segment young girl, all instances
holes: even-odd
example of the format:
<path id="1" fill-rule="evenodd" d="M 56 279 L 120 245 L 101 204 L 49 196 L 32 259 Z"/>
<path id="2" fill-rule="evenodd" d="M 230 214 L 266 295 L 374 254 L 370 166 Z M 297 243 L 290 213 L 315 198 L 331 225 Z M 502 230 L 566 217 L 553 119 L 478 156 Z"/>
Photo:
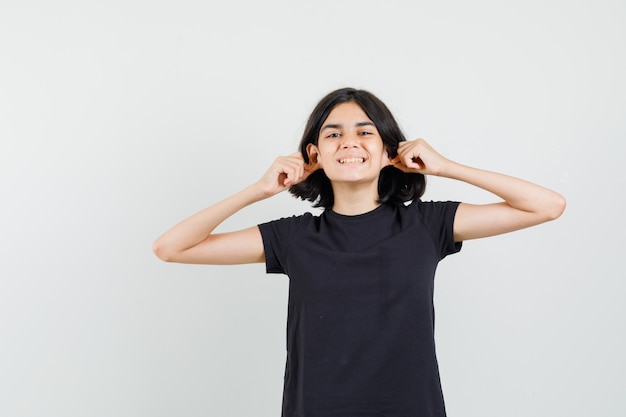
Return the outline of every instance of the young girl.
<path id="1" fill-rule="evenodd" d="M 298 153 L 277 158 L 261 179 L 236 194 L 201 211 L 171 228 L 153 244 L 158 258 L 175 263 L 234 264 L 265 262 L 268 273 L 282 273 L 290 276 L 287 329 L 287 353 L 282 417 L 446 416 L 434 345 L 433 283 L 436 266 L 441 259 L 460 250 L 462 241 L 506 233 L 558 218 L 565 208 L 565 200 L 559 194 L 524 180 L 465 166 L 445 158 L 423 140 L 406 141 L 391 113 L 379 99 L 367 91 L 345 88 L 330 93 L 319 102 L 309 118 Z M 246 206 L 288 189 L 294 195 L 325 209 L 319 217 L 307 213 L 228 233 L 212 233 L 221 222 Z M 425 188 L 425 175 L 434 175 L 462 181 L 489 191 L 503 200 L 499 203 L 482 205 L 452 202 L 424 202 L 420 200 Z"/>

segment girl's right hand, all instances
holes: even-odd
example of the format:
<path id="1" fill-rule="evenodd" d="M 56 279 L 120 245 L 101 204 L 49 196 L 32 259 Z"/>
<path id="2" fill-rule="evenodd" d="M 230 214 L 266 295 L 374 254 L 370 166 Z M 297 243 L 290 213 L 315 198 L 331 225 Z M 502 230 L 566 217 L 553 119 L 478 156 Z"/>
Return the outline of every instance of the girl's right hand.
<path id="1" fill-rule="evenodd" d="M 300 151 L 287 156 L 279 156 L 261 178 L 257 183 L 265 197 L 270 197 L 289 188 L 289 187 L 305 180 L 310 174 L 316 170 L 315 166 L 305 163 Z"/>

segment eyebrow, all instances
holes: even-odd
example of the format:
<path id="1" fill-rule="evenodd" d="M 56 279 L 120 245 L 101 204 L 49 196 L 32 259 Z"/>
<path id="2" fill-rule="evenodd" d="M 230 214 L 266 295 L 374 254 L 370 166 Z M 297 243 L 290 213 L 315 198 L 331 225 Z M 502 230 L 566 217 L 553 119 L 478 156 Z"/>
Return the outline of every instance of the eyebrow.
<path id="1" fill-rule="evenodd" d="M 320 132 L 326 129 L 339 129 L 343 128 L 343 124 L 328 124 L 323 126 L 320 130 Z M 356 127 L 370 126 L 375 127 L 375 123 L 368 121 L 363 121 L 355 124 L 355 128 Z"/>

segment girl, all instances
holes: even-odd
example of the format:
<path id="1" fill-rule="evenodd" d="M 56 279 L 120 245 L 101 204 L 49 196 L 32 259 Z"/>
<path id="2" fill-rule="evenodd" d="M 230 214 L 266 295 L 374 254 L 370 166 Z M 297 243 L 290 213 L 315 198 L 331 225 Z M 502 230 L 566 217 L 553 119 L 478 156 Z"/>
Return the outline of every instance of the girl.
<path id="1" fill-rule="evenodd" d="M 282 417 L 446 416 L 434 346 L 433 284 L 436 266 L 441 259 L 461 249 L 461 242 L 513 231 L 558 218 L 565 208 L 565 199 L 555 192 L 520 179 L 462 165 L 439 155 L 425 140 L 406 141 L 391 113 L 382 102 L 368 91 L 345 88 L 327 94 L 314 109 L 306 125 L 299 152 L 277 158 L 261 179 L 234 195 L 195 214 L 170 229 L 153 244 L 156 255 L 166 261 L 187 263 L 230 264 L 265 262 L 267 273 L 284 273 L 290 277 L 287 328 L 287 353 Z M 325 209 L 319 217 L 308 213 L 228 233 L 212 233 L 221 222 L 244 207 L 286 190 Z M 427 174 L 463 181 L 496 194 L 503 201 L 485 205 L 450 202 L 421 202 Z"/>

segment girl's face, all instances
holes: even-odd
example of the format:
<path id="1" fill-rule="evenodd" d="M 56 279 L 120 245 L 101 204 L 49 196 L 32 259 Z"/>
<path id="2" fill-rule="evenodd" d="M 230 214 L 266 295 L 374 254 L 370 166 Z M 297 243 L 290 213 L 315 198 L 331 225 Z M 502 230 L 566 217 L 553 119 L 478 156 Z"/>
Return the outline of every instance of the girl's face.
<path id="1" fill-rule="evenodd" d="M 381 169 L 391 163 L 379 133 L 376 127 L 359 105 L 353 102 L 347 102 L 338 105 L 332 110 L 324 122 L 320 131 L 317 145 L 310 144 L 307 148 L 311 162 L 316 161 L 333 183 L 347 182 L 358 183 L 375 182 L 377 187 L 378 177 Z"/>

